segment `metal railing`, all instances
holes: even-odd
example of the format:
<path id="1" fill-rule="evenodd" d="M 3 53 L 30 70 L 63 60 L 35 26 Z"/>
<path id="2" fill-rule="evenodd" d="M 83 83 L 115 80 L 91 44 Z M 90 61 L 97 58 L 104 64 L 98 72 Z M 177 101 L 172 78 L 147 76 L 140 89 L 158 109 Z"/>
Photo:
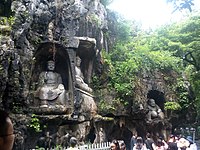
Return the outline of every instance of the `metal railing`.
<path id="1" fill-rule="evenodd" d="M 110 148 L 110 142 L 105 142 L 101 143 L 88 144 L 81 146 L 79 146 L 79 149 L 82 150 L 109 150 Z"/>
<path id="2" fill-rule="evenodd" d="M 87 144 L 78 146 L 78 149 L 81 150 L 109 150 L 110 148 L 110 142 L 105 142 L 101 143 Z M 67 149 L 66 147 L 62 147 L 58 146 L 59 147 L 55 147 L 44 149 L 46 148 L 42 148 L 30 149 L 33 150 L 67 150 Z"/>

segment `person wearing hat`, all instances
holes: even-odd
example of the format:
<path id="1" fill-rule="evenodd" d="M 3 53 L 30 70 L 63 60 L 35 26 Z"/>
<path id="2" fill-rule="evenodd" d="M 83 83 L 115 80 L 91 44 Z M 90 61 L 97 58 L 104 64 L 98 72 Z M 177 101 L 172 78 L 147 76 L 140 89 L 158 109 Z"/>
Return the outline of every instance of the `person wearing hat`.
<path id="1" fill-rule="evenodd" d="M 177 143 L 178 150 L 187 150 L 187 148 L 188 148 L 190 144 L 189 141 L 184 138 L 180 138 Z"/>
<path id="2" fill-rule="evenodd" d="M 77 143 L 78 143 L 77 139 L 75 137 L 71 137 L 70 140 L 70 147 L 66 150 L 79 150 L 77 147 Z"/>
<path id="3" fill-rule="evenodd" d="M 145 143 L 144 142 L 142 137 L 138 136 L 136 139 L 136 142 L 134 148 L 133 146 L 133 150 L 148 150 Z"/>

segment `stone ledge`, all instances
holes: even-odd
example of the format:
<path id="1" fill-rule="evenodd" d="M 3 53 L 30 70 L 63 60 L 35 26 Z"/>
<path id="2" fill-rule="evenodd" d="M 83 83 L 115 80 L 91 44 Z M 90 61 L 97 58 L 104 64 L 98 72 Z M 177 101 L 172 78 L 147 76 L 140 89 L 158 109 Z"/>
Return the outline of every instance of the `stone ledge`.
<path id="1" fill-rule="evenodd" d="M 68 114 L 72 114 L 71 113 L 73 109 L 69 107 L 59 106 L 53 106 L 51 107 L 31 107 L 30 106 L 29 111 L 35 114 L 39 114 L 52 115 Z"/>

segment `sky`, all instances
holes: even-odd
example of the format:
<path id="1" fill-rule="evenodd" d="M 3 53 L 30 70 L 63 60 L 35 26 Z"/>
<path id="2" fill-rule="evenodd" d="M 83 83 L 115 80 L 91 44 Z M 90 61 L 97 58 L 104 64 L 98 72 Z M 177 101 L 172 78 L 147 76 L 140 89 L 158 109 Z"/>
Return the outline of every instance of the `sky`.
<path id="1" fill-rule="evenodd" d="M 118 12 L 128 19 L 133 19 L 141 23 L 142 24 L 142 28 L 146 29 L 150 28 L 154 28 L 159 27 L 159 26 L 170 22 L 171 21 L 178 21 L 182 16 L 180 12 L 178 12 L 178 11 L 172 14 L 172 13 L 174 9 L 172 6 L 173 5 L 167 4 L 165 1 L 167 0 L 115 0 L 107 7 L 110 9 Z M 195 2 L 195 6 L 200 8 L 200 0 L 194 0 Z"/>

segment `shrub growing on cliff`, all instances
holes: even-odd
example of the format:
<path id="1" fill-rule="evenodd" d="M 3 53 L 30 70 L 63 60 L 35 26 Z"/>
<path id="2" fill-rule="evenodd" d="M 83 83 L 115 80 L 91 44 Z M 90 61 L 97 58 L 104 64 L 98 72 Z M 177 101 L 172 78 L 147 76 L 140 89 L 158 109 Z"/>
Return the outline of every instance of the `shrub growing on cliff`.
<path id="1" fill-rule="evenodd" d="M 113 49 L 112 49 L 111 53 L 107 54 L 108 56 L 104 55 L 104 62 L 110 62 L 105 64 L 110 66 L 107 72 L 108 80 L 109 78 L 108 83 L 110 89 L 114 89 L 116 92 L 116 99 L 120 100 L 120 103 L 127 104 L 128 101 L 133 98 L 135 94 L 134 90 L 136 79 L 137 76 L 144 71 L 146 72 L 156 70 L 170 70 L 170 69 L 178 71 L 181 65 L 181 60 L 173 55 L 173 52 L 165 51 L 153 51 L 151 50 L 151 46 L 144 44 L 140 44 L 142 43 L 136 44 L 134 40 L 134 42 L 126 43 L 120 44 L 122 43 L 117 43 Z"/>

